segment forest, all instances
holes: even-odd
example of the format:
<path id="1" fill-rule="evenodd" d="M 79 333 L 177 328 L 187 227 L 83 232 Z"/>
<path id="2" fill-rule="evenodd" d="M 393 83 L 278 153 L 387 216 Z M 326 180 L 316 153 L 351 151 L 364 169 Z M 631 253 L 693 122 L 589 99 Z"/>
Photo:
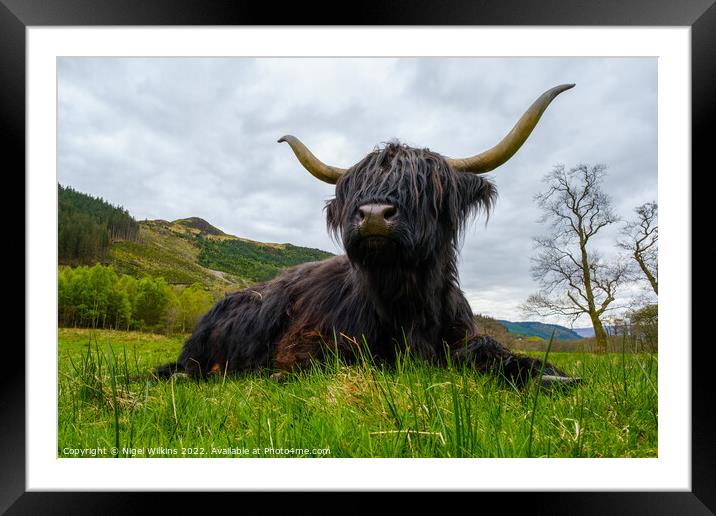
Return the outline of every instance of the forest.
<path id="1" fill-rule="evenodd" d="M 135 241 L 139 233 L 139 225 L 123 207 L 116 207 L 100 198 L 97 198 L 58 184 L 58 259 L 60 264 L 71 265 L 91 264 L 105 259 L 112 241 L 123 240 Z"/>
<path id="2" fill-rule="evenodd" d="M 186 332 L 191 330 L 199 317 L 209 309 L 216 299 L 198 283 L 188 286 L 172 286 L 161 277 L 146 276 L 140 279 L 115 272 L 112 266 L 97 264 L 93 266 L 60 267 L 58 277 L 58 321 L 60 327 L 85 327 L 109 329 L 135 330 L 165 333 Z"/>

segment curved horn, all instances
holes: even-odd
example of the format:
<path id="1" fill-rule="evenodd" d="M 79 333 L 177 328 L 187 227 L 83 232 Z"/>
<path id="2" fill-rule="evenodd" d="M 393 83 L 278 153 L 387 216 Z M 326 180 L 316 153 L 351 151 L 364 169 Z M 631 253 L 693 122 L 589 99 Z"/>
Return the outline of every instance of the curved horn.
<path id="1" fill-rule="evenodd" d="M 322 162 L 317 158 L 311 152 L 299 139 L 291 135 L 286 135 L 278 140 L 279 143 L 283 142 L 287 142 L 290 146 L 301 164 L 315 177 L 329 184 L 335 184 L 341 176 L 347 170 L 327 165 Z"/>
<path id="2" fill-rule="evenodd" d="M 575 84 L 565 84 L 554 87 L 542 94 L 526 111 L 508 134 L 495 146 L 477 155 L 462 159 L 447 159 L 450 166 L 454 169 L 461 172 L 482 173 L 488 172 L 502 165 L 512 157 L 527 139 L 538 122 L 541 116 L 553 99 L 562 92 L 575 86 Z"/>

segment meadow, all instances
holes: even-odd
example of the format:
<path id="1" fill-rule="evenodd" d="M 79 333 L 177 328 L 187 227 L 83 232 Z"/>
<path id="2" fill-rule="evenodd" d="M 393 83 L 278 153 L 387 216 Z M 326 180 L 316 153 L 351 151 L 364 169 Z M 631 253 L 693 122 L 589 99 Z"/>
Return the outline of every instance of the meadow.
<path id="1" fill-rule="evenodd" d="M 521 390 L 492 376 L 485 376 L 466 368 L 433 366 L 404 355 L 391 370 L 376 365 L 367 359 L 351 366 L 336 360 L 319 369 L 293 374 L 280 382 L 263 373 L 236 377 L 219 375 L 205 382 L 186 379 L 156 380 L 150 374 L 152 367 L 176 359 L 185 335 L 167 336 L 136 332 L 60 328 L 58 343 L 58 457 L 414 457 L 656 457 L 658 420 L 657 353 L 614 352 L 602 355 L 579 352 L 549 352 L 548 361 L 584 381 L 568 390 L 545 391 L 533 385 Z M 544 357 L 545 352 L 528 354 Z"/>

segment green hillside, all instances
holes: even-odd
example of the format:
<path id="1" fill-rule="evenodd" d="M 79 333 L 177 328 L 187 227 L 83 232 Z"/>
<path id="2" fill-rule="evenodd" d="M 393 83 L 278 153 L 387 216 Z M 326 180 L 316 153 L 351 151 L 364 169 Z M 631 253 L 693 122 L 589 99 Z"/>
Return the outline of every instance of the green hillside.
<path id="1" fill-rule="evenodd" d="M 250 281 L 240 275 L 228 274 L 202 266 L 197 262 L 200 251 L 197 241 L 197 237 L 191 229 L 176 223 L 159 220 L 139 222 L 139 237 L 136 242 L 126 241 L 117 242 L 112 245 L 107 262 L 112 265 L 117 272 L 137 277 L 148 275 L 155 277 L 164 277 L 169 284 L 189 285 L 197 282 L 212 290 L 223 289 L 229 290 L 246 286 Z"/>
<path id="2" fill-rule="evenodd" d="M 109 261 L 118 272 L 135 276 L 146 274 L 156 277 L 164 277 L 170 284 L 185 284 L 200 283 L 208 288 L 229 291 L 245 287 L 255 282 L 275 277 L 285 268 L 305 262 L 324 259 L 333 255 L 323 251 L 284 244 L 261 243 L 239 238 L 225 233 L 200 218 L 193 217 L 170 222 L 162 220 L 141 221 L 137 242 L 122 241 L 112 246 L 109 255 Z"/>
<path id="3" fill-rule="evenodd" d="M 534 337 L 538 337 L 545 340 L 549 340 L 554 330 L 555 340 L 575 340 L 583 338 L 580 335 L 565 327 L 558 325 L 531 321 L 529 322 L 513 322 L 505 320 L 498 320 L 510 333 Z"/>
<path id="4" fill-rule="evenodd" d="M 333 255 L 317 249 L 312 249 L 294 246 L 290 244 L 268 244 L 236 239 L 222 239 L 198 238 L 198 242 L 201 250 L 197 262 L 203 266 L 235 274 L 253 281 L 264 281 L 272 278 L 285 268 L 305 262 L 323 260 Z"/>

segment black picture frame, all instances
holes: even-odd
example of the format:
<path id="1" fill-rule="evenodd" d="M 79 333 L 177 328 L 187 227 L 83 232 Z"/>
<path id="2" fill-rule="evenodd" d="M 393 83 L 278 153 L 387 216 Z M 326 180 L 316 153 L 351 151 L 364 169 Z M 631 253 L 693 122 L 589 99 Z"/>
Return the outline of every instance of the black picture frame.
<path id="1" fill-rule="evenodd" d="M 336 8 L 321 9 L 320 4 L 293 3 L 279 6 L 269 2 L 186 0 L 107 0 L 101 3 L 96 0 L 0 0 L 0 113 L 5 179 L 21 177 L 16 171 L 25 168 L 25 29 L 30 26 L 137 25 L 345 25 L 419 25 L 690 26 L 692 39 L 692 170 L 705 169 L 712 144 L 707 143 L 706 129 L 713 124 L 716 83 L 716 7 L 713 0 L 691 0 L 679 2 L 634 0 L 628 1 L 541 0 L 537 3 L 508 0 L 486 3 L 466 0 L 405 2 L 361 2 L 360 7 L 342 18 Z M 27 365 L 23 348 L 7 337 L 3 351 L 4 364 L 0 388 L 2 465 L 0 472 L 0 511 L 10 514 L 118 514 L 150 512 L 152 500 L 161 503 L 162 512 L 190 512 L 195 507 L 221 509 L 228 496 L 235 496 L 247 508 L 257 503 L 272 510 L 294 510 L 301 507 L 330 507 L 320 493 L 294 493 L 284 499 L 272 495 L 267 503 L 265 494 L 171 493 L 25 492 L 25 369 Z M 530 514 L 710 514 L 716 510 L 716 490 L 713 478 L 716 462 L 715 417 L 712 408 L 708 341 L 698 342 L 686 333 L 684 343 L 672 343 L 683 347 L 692 339 L 692 443 L 692 492 L 551 492 L 454 494 L 450 496 L 481 498 L 477 503 L 526 511 Z M 340 506 L 363 512 L 378 508 L 377 493 L 350 493 Z M 422 495 L 413 492 L 412 500 L 422 504 Z M 33 273 L 25 267 L 25 277 Z M 25 192 L 24 180 L 19 187 Z"/>

